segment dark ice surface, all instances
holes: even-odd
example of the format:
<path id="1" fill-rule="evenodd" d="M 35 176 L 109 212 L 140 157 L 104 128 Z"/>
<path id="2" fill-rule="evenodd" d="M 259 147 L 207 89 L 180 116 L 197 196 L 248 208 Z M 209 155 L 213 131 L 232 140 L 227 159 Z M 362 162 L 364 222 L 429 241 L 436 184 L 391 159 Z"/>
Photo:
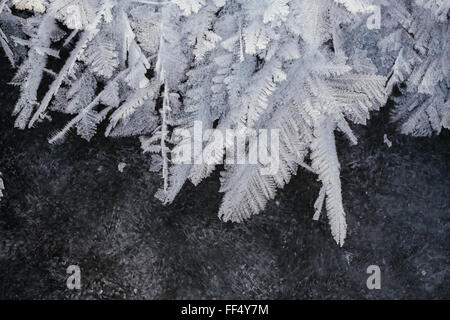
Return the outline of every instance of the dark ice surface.
<path id="1" fill-rule="evenodd" d="M 444 131 L 439 137 L 419 138 L 401 136 L 388 121 L 389 104 L 368 123 L 368 127 L 353 127 L 361 143 L 352 147 L 338 134 L 337 141 L 342 171 L 343 198 L 348 218 L 348 237 L 342 249 L 334 244 L 325 215 L 317 222 L 312 220 L 314 203 L 320 187 L 314 175 L 301 171 L 268 205 L 265 211 L 242 224 L 223 223 L 216 216 L 221 199 L 217 174 L 195 188 L 188 182 L 172 205 L 164 207 L 152 196 L 161 184 L 158 175 L 148 172 L 149 158 L 140 152 L 138 139 L 105 139 L 101 133 L 89 143 L 72 133 L 62 145 L 49 145 L 47 139 L 51 132 L 61 128 L 69 118 L 55 115 L 52 123 L 39 123 L 36 128 L 23 131 L 13 128 L 12 110 L 19 90 L 7 85 L 13 74 L 6 60 L 2 58 L 0 69 L 0 166 L 6 187 L 4 199 L 0 203 L 0 298 L 27 299 L 188 299 L 207 298 L 230 299 L 376 299 L 449 298 L 449 131 Z M 82 289 L 70 291 L 66 287 L 66 268 L 70 265 L 80 265 Z M 377 264 L 381 270 L 381 290 L 368 290 L 366 268 Z M 382 142 L 385 133 L 393 143 L 391 148 Z M 122 173 L 117 169 L 120 162 L 127 164 Z"/>

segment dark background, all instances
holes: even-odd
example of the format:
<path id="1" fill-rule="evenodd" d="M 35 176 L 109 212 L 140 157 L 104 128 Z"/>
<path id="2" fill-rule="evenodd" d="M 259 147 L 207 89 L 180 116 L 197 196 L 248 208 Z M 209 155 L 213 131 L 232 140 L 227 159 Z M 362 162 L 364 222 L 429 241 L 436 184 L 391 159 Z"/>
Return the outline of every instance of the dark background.
<path id="1" fill-rule="evenodd" d="M 159 176 L 148 172 L 149 159 L 140 152 L 138 139 L 105 139 L 101 133 L 89 143 L 72 133 L 63 145 L 48 145 L 47 139 L 51 132 L 62 127 L 68 118 L 56 115 L 53 122 L 40 124 L 34 129 L 22 131 L 13 128 L 12 110 L 19 90 L 6 84 L 14 75 L 6 59 L 0 61 L 0 166 L 6 187 L 5 196 L 0 203 L 0 299 L 201 299 L 205 298 L 230 299 L 378 299 L 449 298 L 449 133 L 445 130 L 439 137 L 425 138 L 406 137 L 395 132 L 395 126 L 387 122 L 391 102 L 364 127 L 354 127 L 361 142 L 352 148 L 339 134 L 337 140 L 342 170 L 343 199 L 348 217 L 348 238 L 342 249 L 333 240 L 324 214 L 319 222 L 312 221 L 313 205 L 320 187 L 314 175 L 301 171 L 267 208 L 263 213 L 242 224 L 223 223 L 216 216 L 221 199 L 217 174 L 195 188 L 188 182 L 172 206 L 163 207 L 153 196 L 160 184 Z M 73 264 L 81 266 L 82 290 L 69 291 L 66 287 L 66 267 Z M 368 290 L 366 268 L 374 264 L 381 267 L 382 290 Z M 385 132 L 394 144 L 390 149 L 382 142 Z M 121 161 L 127 164 L 122 174 L 117 167 Z"/>

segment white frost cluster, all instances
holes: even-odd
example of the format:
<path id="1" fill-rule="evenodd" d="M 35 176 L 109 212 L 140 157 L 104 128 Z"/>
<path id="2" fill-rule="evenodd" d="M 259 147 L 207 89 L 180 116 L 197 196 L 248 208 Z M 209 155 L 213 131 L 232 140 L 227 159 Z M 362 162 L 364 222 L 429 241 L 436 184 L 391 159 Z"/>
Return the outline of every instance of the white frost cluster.
<path id="1" fill-rule="evenodd" d="M 12 0 L 13 4 L 17 9 L 24 10 L 31 10 L 36 12 L 41 13 L 45 12 L 48 2 L 45 0 Z"/>
<path id="2" fill-rule="evenodd" d="M 201 122 L 204 130 L 212 128 L 223 131 L 243 126 L 255 129 L 280 129 L 280 168 L 273 175 L 260 175 L 262 164 L 226 165 L 221 175 L 221 192 L 225 193 L 218 215 L 225 221 L 240 222 L 263 210 L 268 200 L 273 199 L 278 188 L 282 188 L 300 168 L 315 172 L 323 185 L 315 205 L 315 220 L 325 206 L 333 237 L 339 245 L 343 245 L 347 228 L 341 192 L 340 169 L 335 143 L 335 131 L 342 131 L 353 145 L 358 142 L 348 123 L 365 124 L 372 110 L 381 108 L 396 86 L 404 91 L 392 118 L 401 122 L 402 132 L 424 135 L 449 127 L 448 78 L 449 46 L 448 1 L 433 0 L 399 1 L 369 0 L 120 0 L 2 0 L 2 6 L 33 10 L 35 14 L 22 21 L 24 38 L 9 38 L 0 31 L 3 48 L 12 61 L 22 61 L 12 82 L 20 86 L 21 94 L 14 110 L 17 128 L 29 128 L 49 118 L 48 111 L 57 111 L 73 115 L 73 119 L 59 132 L 50 138 L 50 142 L 58 142 L 73 128 L 87 141 L 96 133 L 98 124 L 106 122 L 106 136 L 140 136 L 143 150 L 153 155 L 152 170 L 161 172 L 163 183 L 156 196 L 165 203 L 171 203 L 187 180 L 197 185 L 217 168 L 211 164 L 176 164 L 170 156 L 188 141 L 174 135 L 175 129 L 193 130 L 194 122 Z M 201 142 L 203 148 L 219 159 L 223 159 L 228 141 L 220 145 L 212 137 Z M 374 8 L 381 8 L 381 30 L 368 30 L 366 23 Z M 15 57 L 7 42 L 28 48 L 28 55 L 23 59 Z M 37 93 L 45 79 L 50 81 L 42 97 Z"/>

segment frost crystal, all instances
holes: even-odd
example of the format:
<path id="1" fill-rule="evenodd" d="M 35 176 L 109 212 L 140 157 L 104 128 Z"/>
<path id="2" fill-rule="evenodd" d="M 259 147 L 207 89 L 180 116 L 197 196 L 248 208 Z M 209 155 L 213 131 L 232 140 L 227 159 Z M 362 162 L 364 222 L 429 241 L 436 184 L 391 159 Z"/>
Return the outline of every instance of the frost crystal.
<path id="1" fill-rule="evenodd" d="M 279 158 L 275 159 L 266 145 L 256 147 L 247 140 L 243 149 L 247 156 L 260 149 L 279 163 L 278 171 L 263 175 L 261 170 L 267 163 L 233 165 L 226 163 L 221 176 L 221 191 L 225 194 L 218 214 L 222 220 L 240 222 L 263 210 L 268 200 L 273 199 L 278 188 L 282 188 L 300 168 L 316 173 L 323 185 L 315 205 L 314 219 L 320 219 L 321 209 L 325 206 L 333 237 L 339 245 L 343 245 L 347 227 L 341 193 L 340 170 L 334 135 L 337 130 L 343 132 L 352 144 L 358 143 L 349 123 L 365 124 L 372 110 L 379 110 L 396 87 L 401 91 L 392 119 L 400 122 L 401 132 L 416 135 L 430 135 L 450 126 L 450 106 L 448 101 L 449 73 L 449 2 L 440 0 L 393 1 L 375 0 L 139 0 L 32 0 L 2 0 L 0 22 L 10 17 L 9 6 L 34 11 L 34 15 L 21 20 L 23 37 L 11 37 L 0 30 L 0 41 L 11 63 L 23 60 L 12 82 L 20 87 L 20 96 L 14 111 L 17 128 L 29 128 L 46 120 L 49 111 L 73 114 L 72 121 L 49 139 L 52 143 L 60 140 L 73 129 L 88 141 L 97 131 L 97 126 L 104 120 L 107 124 L 105 135 L 114 137 L 140 136 L 143 151 L 152 155 L 152 170 L 162 173 L 162 186 L 155 196 L 165 203 L 171 203 L 187 180 L 197 184 L 210 175 L 234 145 L 234 137 L 227 136 L 226 131 L 245 128 L 254 130 L 253 138 L 261 138 L 265 130 L 279 130 Z M 174 157 L 191 144 L 190 137 L 194 136 L 195 122 L 204 130 L 215 129 L 226 137 L 222 144 L 214 133 L 195 139 L 193 162 L 176 163 Z M 27 57 L 16 57 L 10 45 L 13 38 L 14 43 L 27 49 Z M 51 79 L 42 98 L 37 95 L 45 79 Z M 380 30 L 374 29 L 377 24 L 368 22 L 380 18 Z M 214 162 L 201 162 L 204 154 Z M 60 63 L 48 63 L 59 59 Z"/>
<path id="2" fill-rule="evenodd" d="M 0 201 L 3 196 L 4 185 L 1 172 L 0 173 Z"/>

